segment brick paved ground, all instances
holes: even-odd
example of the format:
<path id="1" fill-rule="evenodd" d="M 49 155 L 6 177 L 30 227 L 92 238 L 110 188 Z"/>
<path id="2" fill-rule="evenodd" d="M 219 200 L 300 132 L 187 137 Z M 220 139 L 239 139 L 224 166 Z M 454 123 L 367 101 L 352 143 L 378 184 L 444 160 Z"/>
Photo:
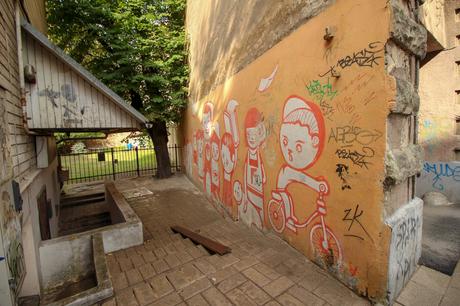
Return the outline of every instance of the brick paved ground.
<path id="1" fill-rule="evenodd" d="M 117 185 L 120 190 L 124 191 L 143 186 L 152 191 L 153 195 L 130 199 L 130 203 L 143 222 L 145 241 L 144 245 L 108 254 L 107 259 L 115 293 L 114 297 L 101 304 L 122 306 L 137 305 L 370 305 L 367 301 L 358 297 L 348 289 L 281 240 L 270 234 L 263 234 L 244 225 L 224 218 L 217 213 L 198 190 L 185 177 L 176 177 L 171 179 L 160 181 L 144 178 L 119 181 Z M 222 256 L 209 254 L 203 247 L 194 245 L 189 239 L 184 239 L 170 230 L 170 226 L 175 224 L 188 227 L 231 247 L 232 253 Z"/>

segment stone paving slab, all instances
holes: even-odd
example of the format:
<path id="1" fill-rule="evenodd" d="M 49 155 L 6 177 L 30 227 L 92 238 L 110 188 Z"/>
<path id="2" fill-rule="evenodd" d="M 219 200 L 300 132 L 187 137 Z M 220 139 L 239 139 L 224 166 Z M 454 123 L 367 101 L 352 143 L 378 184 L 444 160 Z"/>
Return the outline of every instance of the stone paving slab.
<path id="1" fill-rule="evenodd" d="M 427 305 L 456 306 L 460 305 L 460 266 L 458 264 L 451 277 L 435 270 L 424 266 L 420 266 L 406 286 L 402 291 L 396 301 L 395 305 L 411 306 L 420 305 Z"/>
<path id="2" fill-rule="evenodd" d="M 301 254 L 273 234 L 265 234 L 223 217 L 215 211 L 200 192 L 185 177 L 176 177 L 161 181 L 144 178 L 125 180 L 116 184 L 121 191 L 141 187 L 153 192 L 147 195 L 127 200 L 143 222 L 145 237 L 144 245 L 106 255 L 115 292 L 114 297 L 99 304 L 124 306 L 129 305 L 369 305 L 368 301 L 359 297 L 308 260 Z M 232 253 L 222 256 L 210 254 L 201 246 L 197 246 L 191 241 L 173 233 L 169 227 L 175 224 L 179 224 L 226 244 L 232 248 Z"/>

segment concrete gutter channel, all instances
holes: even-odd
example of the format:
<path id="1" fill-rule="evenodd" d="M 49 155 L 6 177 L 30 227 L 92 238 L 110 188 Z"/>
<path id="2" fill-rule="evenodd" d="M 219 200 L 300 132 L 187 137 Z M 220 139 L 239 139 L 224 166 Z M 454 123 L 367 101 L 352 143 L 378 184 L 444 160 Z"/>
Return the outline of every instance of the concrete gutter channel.
<path id="1" fill-rule="evenodd" d="M 113 295 L 113 288 L 109 276 L 105 254 L 138 245 L 143 244 L 143 235 L 142 222 L 132 209 L 123 196 L 116 188 L 113 182 L 105 183 L 106 200 L 110 205 L 110 212 L 112 220 L 115 224 L 84 232 L 42 241 L 39 248 L 42 291 L 45 297 L 56 288 L 64 286 L 68 283 L 73 283 L 88 276 L 88 272 L 94 271 L 96 279 L 96 286 L 58 300 L 42 301 L 46 305 L 56 306 L 61 305 L 91 305 Z"/>

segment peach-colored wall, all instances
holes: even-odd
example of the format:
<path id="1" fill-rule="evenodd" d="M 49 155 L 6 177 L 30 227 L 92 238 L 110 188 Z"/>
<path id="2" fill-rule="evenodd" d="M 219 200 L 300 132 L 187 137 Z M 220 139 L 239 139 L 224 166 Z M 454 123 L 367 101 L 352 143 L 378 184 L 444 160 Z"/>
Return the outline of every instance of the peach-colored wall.
<path id="1" fill-rule="evenodd" d="M 186 171 L 191 179 L 206 192 L 216 208 L 251 226 L 275 231 L 301 252 L 336 275 L 351 287 L 370 296 L 384 297 L 388 238 L 382 218 L 384 167 L 384 157 L 386 146 L 386 121 L 389 103 L 394 95 L 394 83 L 385 73 L 384 48 L 389 36 L 389 9 L 384 0 L 374 1 L 339 1 L 306 23 L 200 100 L 190 102 L 183 123 L 185 142 L 184 153 Z M 324 30 L 328 25 L 336 28 L 335 36 L 329 43 L 323 39 Z M 325 227 L 321 226 L 322 215 Z M 232 168 L 232 157 L 236 163 Z M 306 221 L 313 214 L 313 219 Z"/>

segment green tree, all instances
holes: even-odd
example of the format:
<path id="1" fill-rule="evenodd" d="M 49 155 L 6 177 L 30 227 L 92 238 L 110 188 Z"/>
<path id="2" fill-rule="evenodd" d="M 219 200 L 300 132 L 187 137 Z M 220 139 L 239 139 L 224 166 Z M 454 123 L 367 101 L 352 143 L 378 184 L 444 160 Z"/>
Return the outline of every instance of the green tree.
<path id="1" fill-rule="evenodd" d="M 153 126 L 146 129 L 154 144 L 157 159 L 158 177 L 163 178 L 171 175 L 171 169 L 167 146 L 168 139 L 167 126 L 170 122 L 178 122 L 186 104 L 187 94 L 188 71 L 184 24 L 185 20 L 185 0 L 47 0 L 47 16 L 50 38 L 60 47 L 147 117 Z"/>

